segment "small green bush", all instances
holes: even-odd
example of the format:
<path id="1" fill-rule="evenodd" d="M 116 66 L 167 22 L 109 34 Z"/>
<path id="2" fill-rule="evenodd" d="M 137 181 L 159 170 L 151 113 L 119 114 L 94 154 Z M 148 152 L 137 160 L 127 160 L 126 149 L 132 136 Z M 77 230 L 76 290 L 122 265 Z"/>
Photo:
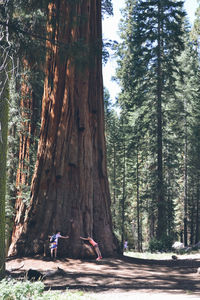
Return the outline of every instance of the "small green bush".
<path id="1" fill-rule="evenodd" d="M 161 241 L 160 241 L 155 238 L 154 238 L 150 240 L 149 245 L 149 251 L 152 252 L 152 253 L 157 251 L 161 251 L 162 247 Z"/>
<path id="2" fill-rule="evenodd" d="M 169 236 L 164 236 L 163 238 L 159 240 L 155 238 L 151 239 L 149 243 L 149 251 L 154 252 L 158 251 L 161 252 L 167 252 L 172 250 L 172 246 L 173 238 Z"/>
<path id="3" fill-rule="evenodd" d="M 3 300 L 87 300 L 94 299 L 82 291 L 78 291 L 72 292 L 68 291 L 68 290 L 63 292 L 53 291 L 50 290 L 46 292 L 44 290 L 44 284 L 40 281 L 35 282 L 25 281 L 19 281 L 12 279 L 3 279 L 0 283 L 0 299 Z"/>
<path id="4" fill-rule="evenodd" d="M 35 299 L 39 299 L 42 294 L 44 290 L 44 285 L 43 283 L 39 281 L 32 283 L 29 281 L 19 281 L 11 279 L 3 279 L 0 283 L 0 299 L 3 300 L 25 300 L 29 299 L 33 300 Z"/>

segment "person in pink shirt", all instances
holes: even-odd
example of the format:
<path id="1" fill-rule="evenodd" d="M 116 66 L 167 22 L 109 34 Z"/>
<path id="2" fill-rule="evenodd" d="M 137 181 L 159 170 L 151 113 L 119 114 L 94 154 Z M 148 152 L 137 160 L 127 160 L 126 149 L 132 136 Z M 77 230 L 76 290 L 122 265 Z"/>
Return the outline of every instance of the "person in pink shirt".
<path id="1" fill-rule="evenodd" d="M 96 252 L 98 257 L 97 258 L 96 260 L 98 260 L 102 259 L 102 256 L 97 242 L 96 242 L 90 237 L 85 238 L 81 237 L 79 237 L 83 240 L 85 240 L 89 241 L 89 242 L 93 247 L 95 251 Z"/>

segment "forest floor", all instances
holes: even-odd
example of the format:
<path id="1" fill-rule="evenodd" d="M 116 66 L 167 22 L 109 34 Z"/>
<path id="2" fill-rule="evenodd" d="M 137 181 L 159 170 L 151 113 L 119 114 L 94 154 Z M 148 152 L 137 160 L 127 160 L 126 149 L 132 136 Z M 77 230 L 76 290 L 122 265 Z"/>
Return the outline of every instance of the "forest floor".
<path id="1" fill-rule="evenodd" d="M 53 261 L 48 258 L 39 257 L 29 258 L 9 258 L 6 262 L 6 270 L 11 272 L 12 275 L 17 278 L 24 278 L 26 273 L 30 269 L 36 270 L 47 276 L 43 280 L 46 289 L 66 291 L 66 289 L 75 290 L 82 290 L 90 295 L 94 296 L 94 299 L 100 299 L 104 300 L 109 299 L 151 299 L 180 299 L 196 299 L 200 297 L 200 274 L 197 273 L 197 268 L 200 267 L 200 254 L 195 255 L 181 256 L 176 260 L 169 259 L 159 260 L 142 259 L 124 256 L 119 258 L 104 258 L 100 261 L 92 260 L 68 259 L 58 259 Z"/>

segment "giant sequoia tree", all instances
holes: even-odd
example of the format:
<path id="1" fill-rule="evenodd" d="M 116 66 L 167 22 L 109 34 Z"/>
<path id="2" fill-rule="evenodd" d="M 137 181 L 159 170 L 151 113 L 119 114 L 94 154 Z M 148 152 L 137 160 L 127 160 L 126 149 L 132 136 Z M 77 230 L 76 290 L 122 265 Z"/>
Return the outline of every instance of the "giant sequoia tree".
<path id="1" fill-rule="evenodd" d="M 10 255 L 30 255 L 43 252 L 43 245 L 48 236 L 57 229 L 70 236 L 70 242 L 63 242 L 60 255 L 69 255 L 75 257 L 86 255 L 86 247 L 81 243 L 80 236 L 91 235 L 100 243 L 100 247 L 104 255 L 113 255 L 117 248 L 116 241 L 112 231 L 110 208 L 110 199 L 106 167 L 104 128 L 104 116 L 101 53 L 102 34 L 101 29 L 101 0 L 56 0 L 49 2 L 48 10 L 47 39 L 46 77 L 44 87 L 41 129 L 37 161 L 31 189 L 31 203 L 27 210 L 22 224 L 15 224 L 10 251 Z"/>

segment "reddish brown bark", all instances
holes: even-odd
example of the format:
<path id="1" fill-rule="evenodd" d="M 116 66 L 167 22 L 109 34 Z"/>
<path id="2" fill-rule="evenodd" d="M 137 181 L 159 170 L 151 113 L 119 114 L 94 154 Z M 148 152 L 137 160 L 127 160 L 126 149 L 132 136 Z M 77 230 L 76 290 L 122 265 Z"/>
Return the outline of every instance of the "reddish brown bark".
<path id="1" fill-rule="evenodd" d="M 30 172 L 30 167 L 29 163 L 30 159 L 30 146 L 31 126 L 31 122 L 30 122 L 32 110 L 32 91 L 27 83 L 29 81 L 27 77 L 26 73 L 22 76 L 21 95 L 20 108 L 21 112 L 21 116 L 22 120 L 20 136 L 19 151 L 19 164 L 17 172 L 16 181 L 17 191 L 17 195 L 15 207 L 16 215 L 16 219 L 15 221 L 17 225 L 21 223 L 18 218 L 23 216 L 23 212 L 25 207 L 24 203 L 22 200 L 23 187 L 28 185 L 28 180 Z M 26 60 L 24 60 L 24 70 L 27 71 L 28 64 Z"/>
<path id="2" fill-rule="evenodd" d="M 22 229 L 23 222 L 26 209 L 25 201 L 24 197 L 26 197 L 25 193 L 30 189 L 31 179 L 32 177 L 31 166 L 33 159 L 33 148 L 37 148 L 37 144 L 34 138 L 38 135 L 37 128 L 37 123 L 38 121 L 36 113 L 39 111 L 39 105 L 36 100 L 34 94 L 33 89 L 31 85 L 29 75 L 32 68 L 30 64 L 25 58 L 23 64 L 24 75 L 22 76 L 21 85 L 21 100 L 20 102 L 21 120 L 19 148 L 19 161 L 16 178 L 16 191 L 15 214 L 13 232 L 13 237 L 20 234 L 19 233 Z"/>
<path id="3" fill-rule="evenodd" d="M 50 38 L 54 37 L 55 43 L 47 43 L 48 50 L 42 113 L 42 121 L 37 162 L 32 185 L 32 192 L 31 205 L 27 211 L 24 224 L 13 237 L 13 242 L 10 248 L 10 255 L 29 255 L 43 252 L 43 245 L 49 234 L 51 234 L 57 229 L 70 236 L 69 240 L 63 241 L 59 249 L 61 255 L 68 255 L 74 257 L 86 257 L 86 249 L 79 237 L 89 235 L 100 243 L 100 248 L 104 256 L 113 255 L 117 250 L 117 243 L 112 231 L 110 208 L 110 199 L 107 176 L 105 150 L 103 93 L 101 51 L 101 0 L 88 0 L 72 1 L 58 0 L 49 4 L 49 21 L 47 29 Z M 77 50 L 80 41 L 82 46 Z"/>

